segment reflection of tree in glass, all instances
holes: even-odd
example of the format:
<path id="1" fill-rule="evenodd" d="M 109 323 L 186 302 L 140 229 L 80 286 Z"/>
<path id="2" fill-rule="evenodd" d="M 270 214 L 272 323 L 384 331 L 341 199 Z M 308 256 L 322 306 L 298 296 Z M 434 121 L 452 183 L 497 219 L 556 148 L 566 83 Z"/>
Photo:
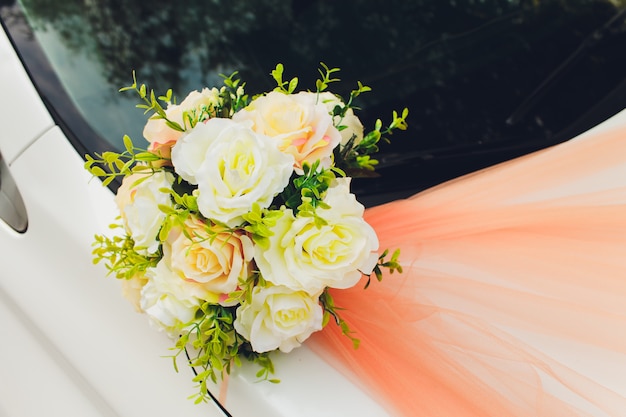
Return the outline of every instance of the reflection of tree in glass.
<path id="1" fill-rule="evenodd" d="M 140 0 L 66 0 L 62 2 L 47 0 L 24 0 L 23 4 L 34 22 L 42 28 L 52 26 L 59 32 L 69 48 L 87 53 L 91 58 L 100 61 L 109 80 L 116 85 L 124 85 L 128 82 L 131 70 L 136 70 L 142 80 L 155 85 L 170 85 L 176 89 L 184 77 L 189 77 L 193 70 L 205 77 L 209 76 L 212 68 L 223 68 L 226 73 L 242 65 L 237 46 L 232 43 L 232 37 L 255 30 L 255 26 L 271 24 L 278 18 L 285 19 L 284 7 L 287 3 L 276 0 L 252 1 L 218 1 L 186 0 L 184 4 L 167 0 L 155 0 L 148 2 Z"/>
<path id="2" fill-rule="evenodd" d="M 519 135 L 549 135 L 563 124 L 562 115 L 569 117 L 582 111 L 574 106 L 586 106 L 609 87 L 593 85 L 585 92 L 581 86 L 558 91 L 565 98 L 575 90 L 576 96 L 556 108 L 547 101 L 528 117 L 526 124 L 511 127 L 505 123 L 510 114 L 585 38 L 614 14 L 617 0 L 454 0 L 354 0 L 350 1 L 276 0 L 187 0 L 183 3 L 165 0 L 66 0 L 21 0 L 40 24 L 54 26 L 72 48 L 88 48 L 90 56 L 101 62 L 107 78 L 116 86 L 127 84 L 131 69 L 136 70 L 141 81 L 156 87 L 172 86 L 179 97 L 189 89 L 218 83 L 217 74 L 240 70 L 250 92 L 264 91 L 273 87 L 268 73 L 278 61 L 285 64 L 287 76 L 300 76 L 303 88 L 312 88 L 319 61 L 342 68 L 341 78 L 352 81 L 360 80 L 374 88 L 375 94 L 361 96 L 364 120 L 371 126 L 370 114 L 387 114 L 392 106 L 411 108 L 409 124 L 413 136 L 420 137 L 426 146 L 440 146 L 508 140 Z M 347 83 L 333 89 L 343 94 L 353 85 Z M 605 71 L 607 57 L 595 57 L 590 61 L 601 62 Z M 610 83 L 610 75 L 596 81 Z"/>

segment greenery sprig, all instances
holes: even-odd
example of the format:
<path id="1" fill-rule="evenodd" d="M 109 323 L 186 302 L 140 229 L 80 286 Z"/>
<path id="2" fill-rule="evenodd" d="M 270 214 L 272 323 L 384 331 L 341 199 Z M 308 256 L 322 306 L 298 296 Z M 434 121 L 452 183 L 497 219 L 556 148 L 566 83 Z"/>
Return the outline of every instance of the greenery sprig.
<path id="1" fill-rule="evenodd" d="M 284 65 L 280 63 L 276 65 L 275 69 L 270 72 L 277 84 L 275 91 L 285 92 L 283 93 L 289 94 L 293 93 L 297 87 L 298 83 L 298 79 L 296 76 L 289 81 L 283 81 Z"/>
<path id="2" fill-rule="evenodd" d="M 133 82 L 130 86 L 120 88 L 119 92 L 123 92 L 131 90 L 135 91 L 143 102 L 136 105 L 136 107 L 144 110 L 144 114 L 152 113 L 152 118 L 163 119 L 166 121 L 168 127 L 174 130 L 182 132 L 186 129 L 178 123 L 168 119 L 165 110 L 159 102 L 159 101 L 167 105 L 172 104 L 172 90 L 168 89 L 165 95 L 157 97 L 155 91 L 150 89 L 144 84 L 138 84 L 134 70 L 132 74 Z"/>
<path id="3" fill-rule="evenodd" d="M 220 92 L 220 96 L 223 101 L 223 106 L 221 110 L 217 115 L 219 117 L 228 117 L 232 115 L 232 113 L 236 112 L 246 107 L 249 103 L 249 96 L 245 92 L 245 83 L 237 76 L 240 74 L 236 71 L 229 76 L 222 74 L 219 75 L 223 78 L 224 87 Z"/>
<path id="4" fill-rule="evenodd" d="M 332 74 L 340 71 L 340 68 L 330 68 L 322 62 L 320 64 L 322 68 L 318 69 L 318 71 L 323 78 L 316 80 L 316 88 L 318 93 L 325 91 L 328 87 L 330 83 L 341 81 L 339 78 L 332 78 Z"/>
<path id="5" fill-rule="evenodd" d="M 193 380 L 197 385 L 197 392 L 190 397 L 196 403 L 213 401 L 208 386 L 209 381 L 216 383 L 231 371 L 232 366 L 241 366 L 241 355 L 261 368 L 257 373 L 258 378 L 274 383 L 280 380 L 269 378 L 274 372 L 274 367 L 268 353 L 256 353 L 251 350 L 248 342 L 237 334 L 233 327 L 236 307 L 226 307 L 205 302 L 197 311 L 196 318 L 184 326 L 186 330 L 181 334 L 172 350 L 176 351 L 170 357 L 177 372 L 178 372 L 178 358 L 184 354 L 187 364 L 194 369 L 195 376 Z"/>
<path id="6" fill-rule="evenodd" d="M 373 130 L 366 134 L 360 142 L 356 143 L 355 138 L 350 139 L 346 145 L 335 152 L 335 160 L 341 161 L 338 165 L 343 168 L 353 177 L 364 176 L 369 176 L 380 162 L 370 156 L 380 151 L 378 145 L 380 141 L 390 142 L 386 136 L 391 135 L 394 130 L 407 130 L 407 124 L 408 110 L 406 107 L 399 115 L 397 111 L 392 111 L 392 121 L 387 127 L 383 127 L 382 121 L 377 119 Z"/>
<path id="7" fill-rule="evenodd" d="M 85 155 L 86 160 L 83 166 L 93 175 L 103 179 L 103 185 L 108 185 L 117 178 L 124 177 L 136 173 L 143 173 L 150 175 L 156 171 L 151 164 L 163 159 L 162 157 L 146 150 L 135 146 L 129 136 L 125 134 L 123 141 L 126 150 L 120 153 L 110 151 L 106 151 L 102 153 L 94 153 L 95 158 L 89 154 Z"/>
<path id="8" fill-rule="evenodd" d="M 320 297 L 320 303 L 324 310 L 324 319 L 323 323 L 324 327 L 332 318 L 336 324 L 340 327 L 342 334 L 351 340 L 355 349 L 359 348 L 360 340 L 354 336 L 354 332 L 350 328 L 349 323 L 342 319 L 340 312 L 343 308 L 336 306 L 333 298 L 327 288 Z M 395 272 L 402 273 L 402 267 L 398 261 L 400 253 L 400 249 L 396 249 L 392 255 L 390 260 L 385 260 L 390 251 L 386 250 L 379 256 L 378 262 L 373 271 L 368 277 L 364 289 L 368 288 L 371 282 L 371 276 L 374 275 L 379 282 L 383 280 L 382 269 L 384 268 L 388 269 L 391 275 Z"/>
<path id="9" fill-rule="evenodd" d="M 379 283 L 383 280 L 382 268 L 388 269 L 389 273 L 392 274 L 397 271 L 398 273 L 402 273 L 403 269 L 400 263 L 399 264 L 400 249 L 396 249 L 393 253 L 390 260 L 385 260 L 389 253 L 387 248 L 379 257 L 377 265 L 374 268 L 373 273 Z M 371 274 L 370 274 L 364 288 L 368 288 L 370 284 L 371 280 Z"/>
<path id="10" fill-rule="evenodd" d="M 132 238 L 128 235 L 108 237 L 101 235 L 96 235 L 93 245 L 93 264 L 104 262 L 109 274 L 113 274 L 117 279 L 130 279 L 136 276 L 143 274 L 147 268 L 155 267 L 161 256 L 160 253 L 149 255 L 143 255 L 139 253 Z M 112 224 L 110 228 L 122 228 L 122 226 L 117 224 Z"/>
<path id="11" fill-rule="evenodd" d="M 267 248 L 269 244 L 268 238 L 273 235 L 271 228 L 275 226 L 276 222 L 284 213 L 280 210 L 275 210 L 261 209 L 259 205 L 255 203 L 252 206 L 251 211 L 243 216 L 244 219 L 247 224 L 244 226 L 244 230 L 249 233 L 254 241 L 263 248 Z"/>
<path id="12" fill-rule="evenodd" d="M 289 184 L 281 194 L 282 200 L 286 207 L 293 209 L 295 214 L 302 212 L 311 212 L 318 208 L 328 208 L 322 200 L 332 181 L 337 177 L 336 173 L 344 176 L 343 172 L 339 170 L 320 168 L 319 160 L 312 164 L 304 163 L 302 168 L 303 174 L 298 176 L 294 176 Z"/>
<path id="13" fill-rule="evenodd" d="M 354 349 L 358 348 L 360 344 L 360 340 L 352 335 L 355 334 L 350 329 L 349 324 L 341 318 L 339 311 L 342 310 L 340 307 L 336 306 L 333 298 L 327 288 L 320 296 L 320 303 L 322 306 L 324 311 L 323 322 L 323 326 L 326 326 L 332 318 L 336 324 L 340 327 L 343 335 L 349 338 L 352 342 Z"/>
<path id="14" fill-rule="evenodd" d="M 369 132 L 358 143 L 356 135 L 349 139 L 347 143 L 335 149 L 335 161 L 337 167 L 344 170 L 353 177 L 364 176 L 369 176 L 379 162 L 370 156 L 379 152 L 378 142 L 382 141 L 390 142 L 386 136 L 392 134 L 394 130 L 407 130 L 408 108 L 404 108 L 400 114 L 395 109 L 392 113 L 392 122 L 384 128 L 381 120 L 377 119 L 373 130 Z M 358 110 L 359 108 L 355 106 L 355 99 L 363 93 L 370 92 L 371 88 L 357 81 L 357 88 L 351 91 L 349 96 L 343 105 L 338 103 L 333 109 L 331 113 L 334 118 L 337 129 L 341 131 L 348 127 L 342 124 L 349 109 Z M 317 94 L 326 90 L 330 83 L 341 81 L 332 75 L 340 70 L 329 67 L 322 62 L 319 72 L 322 77 L 316 81 Z"/>

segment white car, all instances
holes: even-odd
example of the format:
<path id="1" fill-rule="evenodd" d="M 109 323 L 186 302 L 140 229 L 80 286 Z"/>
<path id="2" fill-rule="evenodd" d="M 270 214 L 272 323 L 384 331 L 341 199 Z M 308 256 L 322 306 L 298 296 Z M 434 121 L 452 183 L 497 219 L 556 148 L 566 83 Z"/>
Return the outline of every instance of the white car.
<path id="1" fill-rule="evenodd" d="M 20 3 L 0 2 L 0 11 L 4 26 L 0 34 L 0 345 L 0 417 L 61 416 L 283 416 L 388 416 L 381 406 L 305 346 L 287 355 L 276 355 L 275 363 L 280 384 L 257 382 L 254 367 L 245 366 L 229 376 L 224 403 L 195 405 L 187 398 L 195 392 L 191 371 L 182 365 L 178 374 L 167 357 L 172 341 L 158 331 L 121 296 L 120 283 L 100 265 L 92 265 L 91 245 L 95 234 L 104 233 L 117 214 L 112 192 L 83 169 L 83 154 L 119 145 L 119 132 L 140 135 L 141 112 L 129 113 L 133 107 L 125 97 L 112 104 L 108 74 L 93 62 L 114 58 L 107 56 L 92 57 L 93 46 L 86 42 L 86 52 L 80 50 L 81 41 L 72 31 L 81 26 L 81 15 L 88 24 L 101 23 L 87 40 L 115 44 L 120 33 L 102 29 L 116 21 L 115 14 L 127 10 L 95 2 L 62 2 L 48 10 L 32 0 Z M 470 145 L 462 137 L 453 147 L 443 138 L 441 144 L 411 151 L 388 149 L 382 168 L 400 187 L 392 190 L 385 181 L 359 185 L 371 203 L 408 194 L 449 177 L 562 140 L 611 116 L 623 105 L 623 85 L 625 70 L 621 75 L 607 74 L 608 92 L 583 99 L 584 115 L 577 109 L 563 109 L 563 120 L 547 129 L 551 114 L 529 109 L 548 92 L 528 88 L 514 97 L 521 106 L 509 108 L 516 135 L 543 138 L 539 143 L 529 139 L 513 147 L 510 140 L 490 141 L 486 133 Z M 452 167 L 424 182 L 400 181 L 407 167 L 418 173 L 446 163 Z M 589 23 L 588 36 L 614 13 L 606 4 L 607 14 L 588 15 L 581 20 Z M 192 85 L 204 61 L 190 61 L 186 82 Z M 491 25 L 498 25 L 508 18 L 502 11 L 488 18 Z M 460 36 L 446 41 L 456 50 L 469 38 Z M 292 10 L 294 19 L 313 10 L 314 6 Z M 561 73 L 545 71 L 545 80 L 557 82 Z M 493 138 L 505 137 L 505 126 L 498 133 L 491 124 Z M 59 86 L 66 88 L 68 96 L 51 94 Z M 216 66 L 227 73 L 234 60 Z M 178 42 L 175 31 L 159 35 Z M 142 1 L 138 1 L 126 5 L 129 13 Z M 540 86 L 541 78 L 534 77 L 529 86 Z M 438 93 L 429 87 L 412 93 Z M 243 39 L 243 31 L 224 34 Z M 524 128 L 517 122 L 527 116 L 530 120 Z M 442 71 L 439 82 L 446 84 L 448 75 Z M 200 81 L 210 82 L 216 70 Z M 626 68 L 623 57 L 617 57 L 622 68 Z M 459 33 L 471 33 L 468 28 L 459 28 Z M 461 168 L 457 161 L 470 160 Z M 408 74 L 393 75 L 400 80 Z M 130 27 L 127 36 L 136 36 Z M 413 100 L 408 93 L 402 100 Z M 482 22 L 475 31 L 484 30 Z M 493 121 L 485 114 L 487 125 Z M 102 134 L 110 128 L 110 137 Z M 160 16 L 156 6 L 154 16 Z"/>

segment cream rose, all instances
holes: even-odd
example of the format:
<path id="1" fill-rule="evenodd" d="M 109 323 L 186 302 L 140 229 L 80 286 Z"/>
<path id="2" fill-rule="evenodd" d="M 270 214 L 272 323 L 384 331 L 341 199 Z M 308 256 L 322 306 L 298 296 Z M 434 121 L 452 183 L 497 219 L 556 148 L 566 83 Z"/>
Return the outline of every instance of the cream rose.
<path id="1" fill-rule="evenodd" d="M 294 217 L 292 210 L 287 210 L 272 229 L 273 235 L 269 237 L 269 248 L 255 247 L 255 259 L 258 267 L 265 279 L 273 284 L 285 286 L 295 291 L 301 290 L 313 295 L 318 295 L 325 287 L 338 288 L 348 288 L 356 284 L 363 274 L 371 273 L 377 261 L 378 239 L 373 229 L 362 217 L 364 208 L 349 191 L 349 181 L 344 179 L 334 181 L 323 200 L 331 206 L 330 210 L 318 210 L 318 214 L 328 223 L 318 228 L 311 217 Z"/>
<path id="2" fill-rule="evenodd" d="M 243 303 L 237 310 L 237 315 L 234 325 L 236 331 L 250 342 L 254 351 L 261 353 L 278 349 L 286 353 L 299 346 L 314 332 L 322 329 L 322 323 L 323 311 L 317 300 L 304 292 L 300 291 L 295 292 L 285 287 L 280 286 L 258 287 L 253 288 L 250 304 Z"/>
<path id="3" fill-rule="evenodd" d="M 215 88 L 210 89 L 205 88 L 201 91 L 192 91 L 188 95 L 179 105 L 173 104 L 168 105 L 165 111 L 167 118 L 173 122 L 177 123 L 184 129 L 189 127 L 189 121 L 184 119 L 184 113 L 187 112 L 194 120 L 203 119 L 215 116 L 217 107 L 221 105 L 221 99 L 219 96 L 219 91 Z M 149 150 L 158 154 L 165 158 L 169 158 L 171 148 L 182 135 L 184 132 L 173 129 L 167 125 L 165 119 L 151 117 L 147 122 L 143 130 L 143 134 L 147 141 L 150 142 Z"/>
<path id="4" fill-rule="evenodd" d="M 135 248 L 138 252 L 151 254 L 156 252 L 160 243 L 157 239 L 159 231 L 165 218 L 165 214 L 160 209 L 158 205 L 173 206 L 170 194 L 161 189 L 171 189 L 175 177 L 171 173 L 164 171 L 158 171 L 150 175 L 144 174 L 133 174 L 124 178 L 121 185 L 116 194 L 115 200 L 120 210 L 125 227 L 135 242 Z"/>
<path id="5" fill-rule="evenodd" d="M 212 226 L 208 231 L 206 223 L 196 217 L 192 217 L 185 222 L 185 232 L 178 227 L 171 230 L 164 246 L 164 256 L 170 257 L 171 267 L 174 272 L 184 279 L 202 283 L 204 288 L 212 292 L 220 294 L 227 294 L 236 290 L 239 280 L 247 278 L 250 273 L 250 265 L 254 252 L 253 243 L 248 236 L 237 231 L 231 232 L 220 226 Z"/>
<path id="6" fill-rule="evenodd" d="M 218 296 L 205 289 L 202 284 L 185 280 L 173 272 L 164 257 L 154 268 L 147 268 L 145 275 L 148 280 L 141 290 L 140 308 L 150 317 L 151 321 L 171 335 L 176 336 L 175 332 L 194 318 L 197 310 L 204 301 L 217 302 Z"/>
<path id="7" fill-rule="evenodd" d="M 229 119 L 213 118 L 205 124 L 200 124 L 180 139 L 173 149 L 172 158 L 176 172 L 189 182 L 198 185 L 197 200 L 199 210 L 204 216 L 232 227 L 239 225 L 243 222 L 242 215 L 248 213 L 255 202 L 263 208 L 268 207 L 275 196 L 285 188 L 293 171 L 293 158 L 281 152 L 271 140 L 253 131 L 247 126 Z"/>
<path id="8" fill-rule="evenodd" d="M 333 121 L 336 126 L 338 125 L 345 126 L 344 130 L 340 130 L 341 138 L 342 136 L 341 143 L 342 146 L 346 145 L 351 138 L 355 136 L 354 144 L 358 144 L 363 138 L 364 132 L 364 128 L 359 118 L 353 112 L 352 108 L 349 108 L 343 118 L 339 116 L 334 116 Z M 330 92 L 321 92 L 318 99 L 325 105 L 331 115 L 334 109 L 338 104 L 342 107 L 346 105 L 336 96 Z"/>
<path id="9" fill-rule="evenodd" d="M 276 92 L 271 92 L 266 95 L 253 100 L 249 106 L 233 115 L 233 120 L 240 121 L 252 121 L 252 127 L 254 131 L 267 135 L 278 142 L 280 150 L 293 156 L 295 160 L 295 169 L 301 174 L 304 161 L 312 164 L 319 159 L 322 167 L 327 168 L 331 166 L 331 157 L 333 150 L 341 141 L 341 133 L 333 126 L 333 121 L 325 105 L 317 101 L 317 94 L 305 92 L 291 95 Z"/>
<path id="10" fill-rule="evenodd" d="M 135 308 L 137 312 L 143 312 L 140 306 L 141 292 L 148 280 L 143 272 L 135 275 L 131 278 L 122 280 L 122 293 L 123 297 L 130 301 Z"/>

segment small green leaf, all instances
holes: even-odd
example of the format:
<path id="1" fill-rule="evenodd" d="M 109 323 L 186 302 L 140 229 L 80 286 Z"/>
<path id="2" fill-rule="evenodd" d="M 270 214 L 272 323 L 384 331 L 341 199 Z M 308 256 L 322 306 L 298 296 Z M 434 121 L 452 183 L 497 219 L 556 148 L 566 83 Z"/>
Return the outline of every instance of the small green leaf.
<path id="1" fill-rule="evenodd" d="M 107 175 L 107 174 L 101 167 L 97 166 L 92 166 L 91 169 L 91 173 L 96 176 L 101 177 L 103 177 Z"/>
<path id="2" fill-rule="evenodd" d="M 282 63 L 278 63 L 275 68 L 275 69 L 271 71 L 271 74 L 274 79 L 280 85 L 282 85 L 282 77 L 284 69 L 284 67 Z"/>
<path id="3" fill-rule="evenodd" d="M 123 140 L 124 145 L 127 151 L 132 155 L 134 147 L 132 141 L 128 135 L 124 135 Z"/>
<path id="4" fill-rule="evenodd" d="M 288 93 L 293 93 L 297 87 L 298 83 L 298 78 L 296 77 L 289 82 Z"/>

